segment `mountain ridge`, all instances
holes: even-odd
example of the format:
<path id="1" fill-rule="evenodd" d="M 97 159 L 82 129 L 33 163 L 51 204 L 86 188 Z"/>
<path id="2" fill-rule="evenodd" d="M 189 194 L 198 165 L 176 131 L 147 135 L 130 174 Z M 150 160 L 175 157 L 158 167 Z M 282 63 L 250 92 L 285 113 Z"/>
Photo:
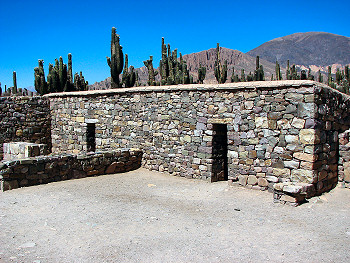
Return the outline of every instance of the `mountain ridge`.
<path id="1" fill-rule="evenodd" d="M 350 38 L 335 34 L 324 32 L 310 32 L 300 33 L 300 32 L 270 40 L 255 48 L 245 53 L 237 50 L 230 49 L 223 47 L 220 48 L 220 56 L 223 63 L 227 59 L 228 67 L 228 78 L 227 82 L 230 82 L 233 66 L 235 69 L 235 74 L 241 75 L 241 69 L 244 69 L 247 76 L 250 72 L 254 73 L 256 57 L 258 54 L 260 58 L 260 64 L 264 66 L 265 78 L 266 80 L 270 79 L 271 75 L 275 75 L 275 63 L 277 58 L 280 65 L 283 78 L 288 60 L 290 61 L 290 65 L 295 64 L 299 69 L 306 69 L 311 68 L 314 74 L 320 69 L 323 74 L 327 74 L 327 66 L 332 65 L 332 73 L 335 73 L 337 67 L 343 69 L 345 65 L 350 64 Z M 216 83 L 214 72 L 214 65 L 216 57 L 216 48 L 211 49 L 189 54 L 183 55 L 183 58 L 186 62 L 191 75 L 197 80 L 198 68 L 200 63 L 207 68 L 207 73 L 204 83 Z M 106 89 L 111 88 L 110 83 L 110 78 L 90 85 L 90 89 Z M 141 84 L 146 85 L 148 73 L 145 67 L 135 69 L 139 74 Z M 159 65 L 155 60 L 154 66 L 155 68 Z"/>

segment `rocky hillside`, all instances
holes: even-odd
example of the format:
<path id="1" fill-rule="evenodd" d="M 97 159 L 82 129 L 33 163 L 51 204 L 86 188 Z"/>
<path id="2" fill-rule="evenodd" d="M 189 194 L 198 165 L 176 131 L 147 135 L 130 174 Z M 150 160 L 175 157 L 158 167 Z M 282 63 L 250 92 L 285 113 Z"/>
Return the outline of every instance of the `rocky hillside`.
<path id="1" fill-rule="evenodd" d="M 247 53 L 248 55 L 253 56 L 259 55 L 262 58 L 273 63 L 277 60 L 284 66 L 289 58 L 291 64 L 302 65 L 306 66 L 313 65 L 323 67 L 334 64 L 346 65 L 350 63 L 350 38 L 348 37 L 322 32 L 308 32 L 306 33 L 297 33 L 283 37 L 274 39 L 263 44 Z"/>
<path id="2" fill-rule="evenodd" d="M 216 58 L 216 50 L 217 49 L 213 48 L 208 50 L 183 56 L 184 60 L 186 61 L 191 74 L 193 75 L 195 80 L 197 79 L 197 75 L 198 69 L 200 63 L 207 68 L 207 72 L 206 76 L 205 83 L 217 83 L 214 74 L 214 66 Z M 241 75 L 241 69 L 245 69 L 246 76 L 250 72 L 254 73 L 256 62 L 256 58 L 243 53 L 239 51 L 226 48 L 221 48 L 220 52 L 220 56 L 222 63 L 227 59 L 228 67 L 228 78 L 230 78 L 232 74 L 232 68 L 235 67 L 235 74 Z M 275 71 L 275 64 L 262 59 L 261 59 L 259 63 L 263 65 L 266 77 L 270 77 Z"/>

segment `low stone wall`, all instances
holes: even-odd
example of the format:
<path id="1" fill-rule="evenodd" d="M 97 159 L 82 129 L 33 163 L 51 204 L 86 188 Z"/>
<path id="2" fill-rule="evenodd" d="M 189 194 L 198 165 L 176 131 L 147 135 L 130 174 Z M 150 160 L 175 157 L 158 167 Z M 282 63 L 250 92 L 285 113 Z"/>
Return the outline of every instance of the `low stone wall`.
<path id="1" fill-rule="evenodd" d="M 101 152 L 75 155 L 76 154 L 67 154 L 52 156 L 45 156 L 33 157 L 24 159 L 5 162 L 0 162 L 0 190 L 4 191 L 22 187 L 47 183 L 64 180 L 81 178 L 91 176 L 96 176 L 106 174 L 110 174 L 130 171 L 141 167 L 142 151 L 137 149 L 121 149 L 123 150 Z"/>
<path id="2" fill-rule="evenodd" d="M 51 152 L 51 123 L 49 103 L 48 99 L 40 96 L 33 97 L 19 96 L 17 97 L 0 97 L 0 160 L 3 160 L 3 143 L 14 142 L 28 142 L 33 143 L 46 144 Z"/>
<path id="3" fill-rule="evenodd" d="M 339 176 L 339 183 L 343 186 L 347 188 L 350 188 L 350 144 L 349 139 L 350 135 L 350 131 L 345 132 L 339 135 L 339 163 L 338 167 L 339 171 L 338 170 Z"/>

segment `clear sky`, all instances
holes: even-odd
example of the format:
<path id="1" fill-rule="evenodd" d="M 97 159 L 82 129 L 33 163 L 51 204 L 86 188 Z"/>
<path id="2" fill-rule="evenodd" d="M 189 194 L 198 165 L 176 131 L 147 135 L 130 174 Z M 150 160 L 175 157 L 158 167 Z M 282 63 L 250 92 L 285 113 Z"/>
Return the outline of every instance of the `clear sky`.
<path id="1" fill-rule="evenodd" d="M 105 56 L 110 56 L 111 27 L 116 27 L 125 53 L 129 54 L 129 64 L 138 67 L 144 66 L 142 61 L 148 59 L 150 54 L 154 56 L 154 67 L 158 66 L 160 55 L 161 37 L 165 37 L 165 42 L 171 44 L 172 49 L 177 48 L 183 54 L 193 53 L 216 47 L 218 41 L 222 47 L 234 49 L 246 52 L 272 39 L 299 32 L 320 31 L 333 33 L 350 37 L 350 0 L 340 0 L 335 2 L 319 0 L 299 1 L 266 1 L 248 0 L 244 1 L 182 0 L 175 1 L 119 0 L 109 1 L 101 0 L 67 1 L 63 0 L 55 1 L 18 1 L 0 0 L 0 82 L 8 87 L 12 86 L 12 72 L 16 70 L 18 87 L 34 86 L 34 69 L 39 58 L 44 60 L 45 73 L 47 74 L 49 63 L 54 63 L 54 59 L 62 56 L 67 64 L 67 53 L 73 53 L 73 72 L 81 71 L 90 84 L 106 79 L 110 74 Z"/>

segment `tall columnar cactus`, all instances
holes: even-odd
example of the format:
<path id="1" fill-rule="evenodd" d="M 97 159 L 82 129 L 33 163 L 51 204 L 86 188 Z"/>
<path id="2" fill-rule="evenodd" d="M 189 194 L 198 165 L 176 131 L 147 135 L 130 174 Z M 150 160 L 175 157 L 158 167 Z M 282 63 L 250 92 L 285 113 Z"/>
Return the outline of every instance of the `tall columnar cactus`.
<path id="1" fill-rule="evenodd" d="M 260 65 L 260 60 L 258 55 L 256 58 L 256 69 L 254 73 L 254 74 L 255 81 L 263 81 L 265 80 L 263 67 L 264 66 Z"/>
<path id="2" fill-rule="evenodd" d="M 328 66 L 328 84 L 329 86 L 333 86 L 332 83 L 333 83 L 334 85 L 333 80 L 331 73 L 331 66 Z"/>
<path id="3" fill-rule="evenodd" d="M 74 89 L 77 91 L 86 91 L 88 86 L 88 82 L 86 81 L 85 80 L 83 74 L 82 76 L 82 72 L 79 73 L 81 74 L 75 73 L 74 80 Z"/>
<path id="4" fill-rule="evenodd" d="M 180 55 L 180 61 L 178 61 L 177 54 L 177 49 L 171 52 L 170 44 L 166 45 L 164 42 L 164 38 L 162 38 L 161 49 L 161 55 L 162 57 L 159 64 L 160 82 L 161 85 L 187 84 L 193 83 L 193 77 L 189 73 L 187 66 L 186 61 L 184 61 L 181 52 Z"/>
<path id="5" fill-rule="evenodd" d="M 343 76 L 339 68 L 337 68 L 336 75 L 336 83 L 339 85 L 343 78 Z"/>
<path id="6" fill-rule="evenodd" d="M 198 82 L 199 84 L 203 84 L 206 74 L 206 67 L 202 67 L 201 62 L 198 69 Z"/>
<path id="7" fill-rule="evenodd" d="M 47 83 L 45 79 L 45 76 L 43 64 L 43 60 L 38 60 L 38 67 L 35 68 L 34 71 L 35 82 L 34 85 L 37 92 L 41 95 L 47 94 L 49 92 Z"/>
<path id="8" fill-rule="evenodd" d="M 116 28 L 114 27 L 112 28 L 111 45 L 111 58 L 107 57 L 107 62 L 110 68 L 111 75 L 112 81 L 112 88 L 120 88 L 121 86 L 120 82 L 119 77 L 123 70 L 124 58 L 123 54 L 122 47 L 120 44 L 120 39 L 119 35 L 116 34 Z"/>
<path id="9" fill-rule="evenodd" d="M 68 55 L 68 66 L 67 79 L 70 84 L 74 83 L 73 82 L 73 77 L 72 62 L 72 55 L 70 52 Z"/>
<path id="10" fill-rule="evenodd" d="M 349 82 L 350 80 L 350 72 L 349 67 L 350 66 L 346 65 L 344 71 L 345 77 Z"/>
<path id="11" fill-rule="evenodd" d="M 287 61 L 286 75 L 286 79 L 289 80 L 291 80 L 290 69 L 290 63 L 288 59 Z"/>
<path id="12" fill-rule="evenodd" d="M 244 69 L 241 69 L 241 76 L 240 81 L 242 82 L 246 82 L 245 72 Z"/>
<path id="13" fill-rule="evenodd" d="M 77 81 L 74 79 L 72 73 L 72 55 L 68 53 L 68 65 L 63 63 L 63 58 L 55 59 L 55 67 L 50 62 L 49 67 L 49 72 L 47 76 L 47 81 L 45 81 L 45 75 L 43 65 L 43 60 L 39 60 L 39 66 L 34 69 L 35 81 L 35 87 L 38 93 L 42 95 L 47 93 L 60 92 L 65 91 L 65 92 L 77 90 L 87 90 L 88 83 L 83 77 L 82 73 L 74 75 L 78 77 Z"/>
<path id="14" fill-rule="evenodd" d="M 2 94 L 1 81 L 0 84 L 0 97 Z"/>
<path id="15" fill-rule="evenodd" d="M 168 81 L 169 72 L 169 68 L 168 51 L 167 47 L 164 42 L 164 37 L 162 37 L 162 41 L 161 48 L 162 57 L 160 61 L 159 68 L 160 75 L 161 79 L 161 85 L 166 85 Z M 169 46 L 169 52 L 170 50 L 170 44 Z"/>
<path id="16" fill-rule="evenodd" d="M 311 70 L 312 69 L 308 68 L 308 74 L 307 79 L 310 80 L 314 80 L 315 79 L 314 75 L 311 74 Z"/>
<path id="17" fill-rule="evenodd" d="M 277 74 L 275 74 L 277 82 L 279 80 L 282 80 L 281 69 L 280 71 L 280 66 L 277 60 L 276 61 L 275 72 Z"/>
<path id="18" fill-rule="evenodd" d="M 219 43 L 217 43 L 216 52 L 216 59 L 214 67 L 214 73 L 217 80 L 219 84 L 224 83 L 226 82 L 227 78 L 227 61 L 226 59 L 223 65 L 222 65 L 220 57 L 220 50 Z"/>
<path id="19" fill-rule="evenodd" d="M 17 87 L 17 82 L 16 73 L 17 72 L 13 71 L 13 88 L 12 93 L 15 94 L 18 92 Z"/>
<path id="20" fill-rule="evenodd" d="M 148 70 L 148 85 L 151 86 L 155 86 L 156 84 L 155 78 L 158 73 L 158 72 L 154 70 L 153 63 L 153 56 L 150 56 L 150 59 L 142 62 L 144 63 L 144 64 Z"/>
<path id="21" fill-rule="evenodd" d="M 125 64 L 123 73 L 122 77 L 122 81 L 124 84 L 126 88 L 134 86 L 136 81 L 136 74 L 133 66 L 128 67 L 128 56 L 129 55 L 125 54 Z"/>
<path id="22" fill-rule="evenodd" d="M 301 78 L 298 74 L 297 72 L 297 68 L 296 68 L 295 64 L 293 64 L 290 70 L 290 79 L 293 80 L 297 80 Z"/>
<path id="23" fill-rule="evenodd" d="M 301 79 L 300 77 L 301 80 L 306 80 L 307 78 L 306 71 L 305 70 L 301 70 L 301 76 L 300 74 Z"/>
<path id="24" fill-rule="evenodd" d="M 318 82 L 323 83 L 323 77 L 320 70 L 318 72 Z"/>
<path id="25" fill-rule="evenodd" d="M 249 82 L 250 81 L 254 81 L 254 77 L 252 73 L 253 72 L 249 72 L 249 74 L 247 76 L 247 81 Z"/>

